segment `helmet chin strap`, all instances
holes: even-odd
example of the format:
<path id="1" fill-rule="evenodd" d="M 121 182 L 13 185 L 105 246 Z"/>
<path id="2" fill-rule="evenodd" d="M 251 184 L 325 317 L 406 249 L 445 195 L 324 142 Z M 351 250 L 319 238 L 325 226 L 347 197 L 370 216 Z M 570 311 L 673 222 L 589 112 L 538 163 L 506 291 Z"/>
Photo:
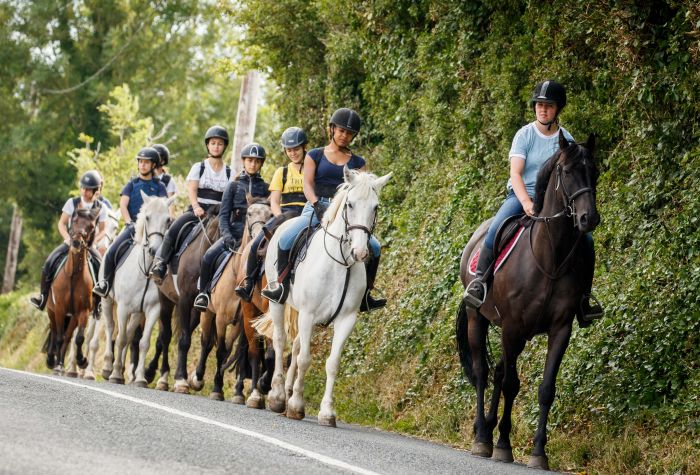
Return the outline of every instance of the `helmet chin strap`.
<path id="1" fill-rule="evenodd" d="M 558 114 L 557 114 L 554 119 L 548 122 L 543 122 L 538 119 L 537 120 L 541 125 L 546 126 L 547 126 L 547 131 L 550 131 L 553 124 L 558 124 Z"/>
<path id="2" fill-rule="evenodd" d="M 352 152 L 351 151 L 350 147 L 346 146 L 340 146 L 335 140 L 335 132 L 336 126 L 332 123 L 330 127 L 331 133 L 331 140 L 340 150 L 348 152 Z"/>

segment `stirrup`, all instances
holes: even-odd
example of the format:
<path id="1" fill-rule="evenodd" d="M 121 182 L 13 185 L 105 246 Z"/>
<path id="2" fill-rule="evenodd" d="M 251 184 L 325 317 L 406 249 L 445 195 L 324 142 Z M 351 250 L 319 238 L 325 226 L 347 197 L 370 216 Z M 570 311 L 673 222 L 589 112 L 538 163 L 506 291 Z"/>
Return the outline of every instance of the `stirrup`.
<path id="1" fill-rule="evenodd" d="M 283 284 L 278 282 L 274 289 L 271 288 L 271 282 L 269 282 L 265 289 L 262 290 L 261 295 L 271 301 L 280 304 L 284 304 L 286 291 Z"/>
<path id="2" fill-rule="evenodd" d="M 604 314 L 604 311 L 600 302 L 596 297 L 591 294 L 584 294 L 581 299 L 579 311 L 579 322 L 580 326 L 584 326 L 581 324 L 589 324 L 598 319 L 602 318 Z M 588 311 L 586 311 L 584 305 L 588 300 Z M 589 304 L 591 299 L 594 301 L 594 305 Z"/>
<path id="3" fill-rule="evenodd" d="M 485 283 L 480 280 L 482 279 L 476 278 L 469 283 L 463 294 L 463 300 L 465 304 L 477 310 L 482 305 L 485 300 L 487 293 L 487 287 Z M 481 297 L 478 295 L 474 295 L 477 293 L 481 293 Z"/>
<path id="4" fill-rule="evenodd" d="M 162 260 L 158 259 L 154 264 L 149 273 L 149 277 L 151 277 L 157 284 L 161 284 L 165 277 L 167 270 L 167 264 Z"/>
<path id="5" fill-rule="evenodd" d="M 110 291 L 108 282 L 104 280 L 100 281 L 93 287 L 92 292 L 97 295 L 101 297 L 105 298 L 108 296 L 109 292 Z"/>
<path id="6" fill-rule="evenodd" d="M 194 308 L 203 312 L 208 310 L 209 302 L 210 304 L 210 298 L 207 292 L 200 292 L 196 297 L 193 304 Z"/>
<path id="7" fill-rule="evenodd" d="M 43 294 L 41 294 L 37 297 L 30 297 L 30 303 L 39 310 L 43 310 L 45 307 L 45 299 Z"/>
<path id="8" fill-rule="evenodd" d="M 367 290 L 362 300 L 360 308 L 360 312 L 370 312 L 384 307 L 387 303 L 387 298 L 378 298 L 376 299 L 370 295 L 370 290 Z"/>

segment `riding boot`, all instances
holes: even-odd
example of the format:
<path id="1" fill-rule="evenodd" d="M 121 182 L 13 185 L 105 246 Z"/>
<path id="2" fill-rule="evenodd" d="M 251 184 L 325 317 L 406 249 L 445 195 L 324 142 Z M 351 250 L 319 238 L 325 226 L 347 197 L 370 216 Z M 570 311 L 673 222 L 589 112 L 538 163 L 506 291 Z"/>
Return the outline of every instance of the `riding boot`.
<path id="1" fill-rule="evenodd" d="M 167 266 L 172 256 L 173 248 L 173 242 L 168 233 L 167 232 L 157 252 L 153 265 L 149 274 L 157 284 L 161 284 L 167 271 Z"/>
<path id="2" fill-rule="evenodd" d="M 95 294 L 93 298 L 93 316 L 96 320 L 99 319 L 101 312 L 101 296 L 98 295 L 93 292 Z"/>
<path id="3" fill-rule="evenodd" d="M 246 263 L 246 277 L 240 285 L 236 287 L 235 291 L 238 296 L 246 302 L 251 302 L 253 290 L 254 289 L 259 270 L 259 260 L 257 255 L 252 248 L 251 250 Z"/>
<path id="4" fill-rule="evenodd" d="M 30 301 L 36 308 L 43 311 L 47 303 L 48 295 L 49 291 L 51 287 L 52 281 L 50 277 L 50 273 L 48 269 L 43 268 L 42 271 L 40 289 L 40 295 L 36 297 L 31 297 Z"/>
<path id="5" fill-rule="evenodd" d="M 207 311 L 210 301 L 210 294 L 206 291 L 201 291 L 196 297 L 194 301 L 193 307 L 198 310 L 203 311 L 201 312 Z"/>
<path id="6" fill-rule="evenodd" d="M 275 287 L 271 288 L 271 283 L 260 293 L 269 300 L 282 304 L 285 302 L 288 294 L 290 277 L 291 272 L 287 272 L 282 281 L 279 281 L 279 276 L 284 274 L 288 264 L 291 250 L 285 250 L 278 248 L 278 252 L 276 268 L 277 268 L 278 280 Z"/>
<path id="7" fill-rule="evenodd" d="M 486 274 L 492 275 L 489 270 L 495 258 L 493 250 L 485 246 L 487 245 L 482 245 L 477 266 L 475 279 L 470 282 L 463 295 L 463 299 L 468 306 L 477 309 L 481 306 L 486 298 L 491 279 Z"/>
<path id="8" fill-rule="evenodd" d="M 360 312 L 367 312 L 381 308 L 385 306 L 387 302 L 387 300 L 383 298 L 375 299 L 370 294 L 371 290 L 373 290 L 379 264 L 379 258 L 371 257 L 369 261 L 365 264 L 367 279 L 367 288 L 360 307 Z"/>

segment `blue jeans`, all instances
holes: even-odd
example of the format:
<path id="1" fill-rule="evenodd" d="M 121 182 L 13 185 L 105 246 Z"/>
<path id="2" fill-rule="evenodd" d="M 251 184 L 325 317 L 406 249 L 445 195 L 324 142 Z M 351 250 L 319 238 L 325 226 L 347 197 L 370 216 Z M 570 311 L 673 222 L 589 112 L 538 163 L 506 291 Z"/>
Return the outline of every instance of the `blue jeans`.
<path id="1" fill-rule="evenodd" d="M 280 237 L 279 244 L 279 248 L 284 251 L 290 250 L 296 238 L 303 229 L 309 226 L 309 220 L 311 217 L 311 225 L 316 226 L 319 222 L 314 212 L 313 205 L 309 202 L 307 202 L 302 212 L 301 216 L 290 220 L 291 224 Z M 368 243 L 372 254 L 375 258 L 379 258 L 381 253 L 381 246 L 378 240 L 373 236 L 371 236 Z M 319 198 L 322 202 L 330 203 L 330 198 Z"/>

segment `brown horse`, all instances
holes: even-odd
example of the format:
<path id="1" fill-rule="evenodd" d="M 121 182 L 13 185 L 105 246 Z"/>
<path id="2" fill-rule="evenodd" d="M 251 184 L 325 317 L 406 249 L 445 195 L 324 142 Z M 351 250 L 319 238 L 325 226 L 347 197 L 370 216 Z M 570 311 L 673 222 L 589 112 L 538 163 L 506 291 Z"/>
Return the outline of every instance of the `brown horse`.
<path id="1" fill-rule="evenodd" d="M 241 330 L 241 322 L 239 310 L 240 300 L 234 290 L 245 273 L 245 259 L 252 243 L 252 239 L 261 231 L 263 226 L 272 215 L 268 199 L 254 198 L 248 196 L 249 205 L 246 216 L 246 224 L 240 247 L 244 251 L 234 253 L 226 265 L 220 278 L 212 290 L 209 310 L 202 316 L 202 350 L 196 371 L 192 378 L 193 385 L 202 386 L 204 376 L 206 359 L 215 344 L 217 348 L 216 356 L 217 362 L 217 368 L 214 379 L 214 386 L 210 395 L 211 399 L 224 400 L 223 385 L 224 364 L 231 350 L 232 343 L 227 343 L 226 331 L 229 325 L 233 326 L 232 334 L 228 336 L 230 341 L 236 340 Z M 236 395 L 242 397 L 242 380 L 239 375 L 239 381 L 236 387 Z M 240 399 L 234 398 L 234 402 L 241 403 Z"/>
<path id="2" fill-rule="evenodd" d="M 542 167 L 537 177 L 535 207 L 538 216 L 533 218 L 505 263 L 494 277 L 492 287 L 485 301 L 478 311 L 470 308 L 462 300 L 457 317 L 456 335 L 461 362 L 466 376 L 477 391 L 476 419 L 474 425 L 475 437 L 472 448 L 473 454 L 508 462 L 513 461 L 510 439 L 512 407 L 520 386 L 517 370 L 517 360 L 527 341 L 537 334 L 548 334 L 548 348 L 543 378 L 538 394 L 540 414 L 529 466 L 548 470 L 548 460 L 544 449 L 547 441 L 546 426 L 549 412 L 554 401 L 556 377 L 571 335 L 573 318 L 579 307 L 586 287 L 583 276 L 590 272 L 594 263 L 580 260 L 582 242 L 600 221 L 596 206 L 597 169 L 593 159 L 594 137 L 590 136 L 586 144 L 569 144 L 560 132 L 560 149 Z M 488 414 L 485 416 L 484 397 L 489 374 L 486 340 L 489 321 L 501 327 L 502 358 L 495 368 L 493 393 Z M 473 236 L 463 252 L 460 275 L 465 288 L 472 279 L 467 268 L 474 250 L 480 248 L 488 226 L 485 222 Z M 495 450 L 492 443 L 501 392 L 504 396 L 504 410 L 499 426 L 499 437 Z"/>
<path id="3" fill-rule="evenodd" d="M 189 394 L 190 388 L 187 378 L 187 358 L 191 343 L 192 334 L 200 322 L 200 311 L 193 308 L 194 300 L 198 292 L 197 285 L 200 273 L 200 265 L 202 257 L 209 248 L 219 237 L 218 219 L 219 205 L 209 208 L 204 219 L 205 229 L 189 245 L 180 257 L 176 282 L 169 269 L 163 282 L 159 285 L 161 308 L 159 340 L 156 350 L 156 357 L 149 365 L 149 369 L 153 368 L 158 356 L 162 352 L 161 378 L 169 372 L 169 367 L 167 357 L 170 341 L 172 335 L 171 322 L 172 309 L 175 305 L 177 311 L 180 334 L 178 345 L 178 358 L 173 391 L 178 393 Z M 151 373 L 147 370 L 147 380 Z M 167 389 L 162 386 L 157 389 Z"/>
<path id="4" fill-rule="evenodd" d="M 99 208 L 88 209 L 78 209 L 71 219 L 70 232 L 71 242 L 66 262 L 52 283 L 48 298 L 47 311 L 50 321 L 50 332 L 47 353 L 47 366 L 54 369 L 54 374 L 63 374 L 66 349 L 72 338 L 74 330 L 78 328 L 76 339 L 76 360 L 79 367 L 84 369 L 87 365 L 87 359 L 83 356 L 82 349 L 85 328 L 93 307 L 92 287 L 94 283 L 89 269 L 88 250 L 94 237 L 96 222 L 99 212 Z"/>

